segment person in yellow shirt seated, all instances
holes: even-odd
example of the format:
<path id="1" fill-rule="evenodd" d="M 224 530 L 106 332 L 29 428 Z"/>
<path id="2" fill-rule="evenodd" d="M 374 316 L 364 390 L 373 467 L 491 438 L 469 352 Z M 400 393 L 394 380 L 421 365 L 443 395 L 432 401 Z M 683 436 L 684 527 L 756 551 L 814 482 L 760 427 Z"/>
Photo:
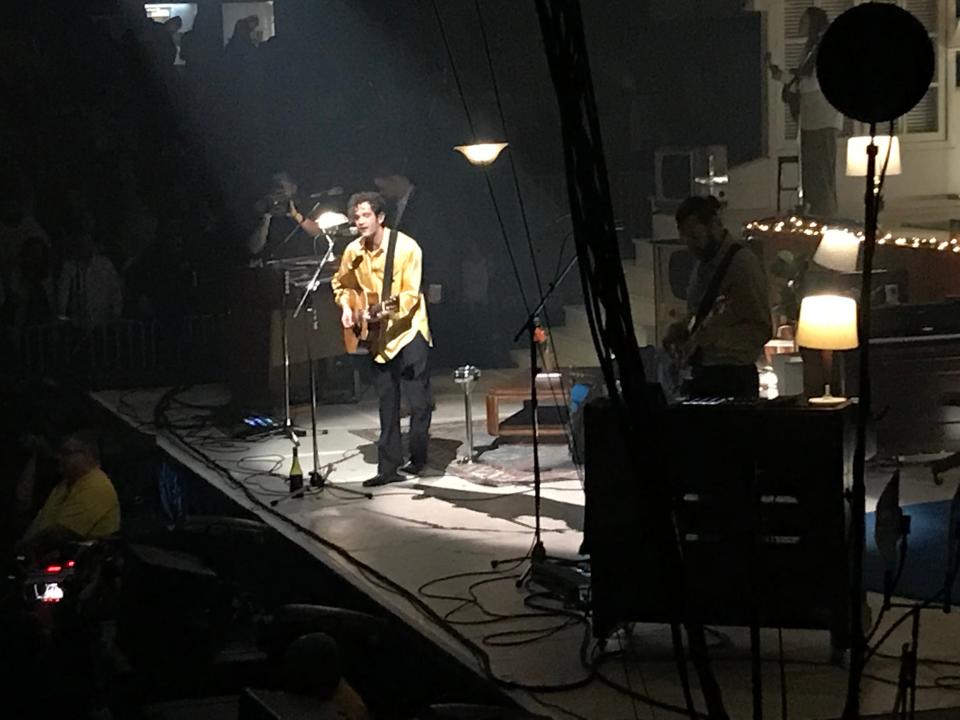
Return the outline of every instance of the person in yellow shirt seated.
<path id="1" fill-rule="evenodd" d="M 90 431 L 80 431 L 67 436 L 62 442 L 58 451 L 59 466 L 62 478 L 52 491 L 17 546 L 17 551 L 38 557 L 66 542 L 101 538 L 116 533 L 120 526 L 120 510 L 118 498 L 112 482 L 99 466 L 99 454 L 96 437 Z"/>

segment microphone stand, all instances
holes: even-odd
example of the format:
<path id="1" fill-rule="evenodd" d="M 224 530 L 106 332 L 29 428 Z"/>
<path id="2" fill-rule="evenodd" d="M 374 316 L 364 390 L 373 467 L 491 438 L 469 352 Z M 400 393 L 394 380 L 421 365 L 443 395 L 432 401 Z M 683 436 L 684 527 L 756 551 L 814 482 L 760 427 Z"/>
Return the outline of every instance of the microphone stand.
<path id="1" fill-rule="evenodd" d="M 311 392 L 311 435 L 313 446 L 313 468 L 309 474 L 309 486 L 319 491 L 324 491 L 329 474 L 329 468 L 326 474 L 321 473 L 317 437 L 318 433 L 317 424 L 317 393 L 315 365 L 309 340 L 306 342 Z M 324 267 L 333 255 L 334 239 L 326 229 L 321 228 L 321 233 L 327 241 L 327 250 L 317 265 L 294 312 L 293 317 L 297 318 L 303 309 L 307 301 L 320 284 L 318 278 Z M 370 499 L 374 498 L 372 493 L 339 486 L 341 491 Z M 314 312 L 314 329 L 318 330 L 316 316 Z M 327 430 L 323 429 L 318 434 L 327 434 Z"/>
<path id="2" fill-rule="evenodd" d="M 534 485 L 534 511 L 535 521 L 534 544 L 529 556 L 531 563 L 515 584 L 520 588 L 530 577 L 537 578 L 539 566 L 549 561 L 569 565 L 575 565 L 576 561 L 548 557 L 541 535 L 541 473 L 539 455 L 538 397 L 537 392 L 538 359 L 536 333 L 540 326 L 540 317 L 548 300 L 559 286 L 579 259 L 575 253 L 554 281 L 549 284 L 539 303 L 529 315 L 513 337 L 516 343 L 525 333 L 528 338 L 530 357 L 530 395 Z M 527 557 L 491 561 L 491 565 L 495 568 L 504 563 L 517 562 Z"/>
<path id="3" fill-rule="evenodd" d="M 866 499 L 865 476 L 866 430 L 871 411 L 870 358 L 870 316 L 871 312 L 873 261 L 875 252 L 880 198 L 875 184 L 878 148 L 874 141 L 876 134 L 876 122 L 871 122 L 869 127 L 870 143 L 867 148 L 866 188 L 864 198 L 865 215 L 862 263 L 862 277 L 858 315 L 859 355 L 859 394 L 850 506 L 851 559 L 849 596 L 851 641 L 848 685 L 842 720 L 857 720 L 860 716 L 860 684 L 866 660 L 866 640 L 863 627 L 864 609 L 864 592 L 863 573 L 865 546 L 865 503 Z"/>
<path id="4" fill-rule="evenodd" d="M 289 338 L 287 323 L 287 297 L 290 293 L 290 284 L 289 271 L 284 268 L 282 290 L 280 307 L 281 311 L 281 342 L 283 369 L 283 391 L 284 421 L 280 433 L 289 438 L 293 444 L 299 445 L 298 437 L 305 434 L 303 430 L 294 425 L 291 416 L 291 392 L 290 369 Z M 275 261 L 274 254 L 287 244 L 302 228 L 299 224 L 295 224 L 294 228 L 274 247 L 270 249 L 266 263 L 268 265 Z M 312 215 L 322 204 L 318 200 L 307 214 Z"/>
<path id="5" fill-rule="evenodd" d="M 321 228 L 321 232 L 327 241 L 327 250 L 317 265 L 293 314 L 293 318 L 296 319 L 302 311 L 307 300 L 319 285 L 318 279 L 323 268 L 333 255 L 334 244 L 334 240 L 327 230 Z"/>

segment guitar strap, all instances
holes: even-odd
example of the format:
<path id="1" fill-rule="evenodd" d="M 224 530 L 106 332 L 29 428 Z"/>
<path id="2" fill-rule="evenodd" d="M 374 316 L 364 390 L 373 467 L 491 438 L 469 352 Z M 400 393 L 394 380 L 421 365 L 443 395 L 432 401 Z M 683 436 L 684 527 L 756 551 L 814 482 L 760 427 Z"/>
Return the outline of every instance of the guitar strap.
<path id="1" fill-rule="evenodd" d="M 734 257 L 744 246 L 739 243 L 734 243 L 728 249 L 718 265 L 700 301 L 689 332 L 693 335 L 713 308 L 720 290 L 720 286 L 725 277 Z"/>
<path id="2" fill-rule="evenodd" d="M 380 301 L 385 302 L 391 297 L 394 260 L 398 230 L 397 225 L 400 223 L 396 222 L 390 231 L 387 252 L 385 263 L 383 284 Z"/>

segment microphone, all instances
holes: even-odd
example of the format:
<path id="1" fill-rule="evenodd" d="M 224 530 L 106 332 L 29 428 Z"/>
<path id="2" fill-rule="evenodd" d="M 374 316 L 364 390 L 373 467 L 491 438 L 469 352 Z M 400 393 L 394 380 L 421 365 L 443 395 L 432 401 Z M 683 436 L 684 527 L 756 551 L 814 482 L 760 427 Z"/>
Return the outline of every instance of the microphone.
<path id="1" fill-rule="evenodd" d="M 310 194 L 308 198 L 314 199 L 342 195 L 344 192 L 342 186 L 335 186 L 328 189 Z"/>

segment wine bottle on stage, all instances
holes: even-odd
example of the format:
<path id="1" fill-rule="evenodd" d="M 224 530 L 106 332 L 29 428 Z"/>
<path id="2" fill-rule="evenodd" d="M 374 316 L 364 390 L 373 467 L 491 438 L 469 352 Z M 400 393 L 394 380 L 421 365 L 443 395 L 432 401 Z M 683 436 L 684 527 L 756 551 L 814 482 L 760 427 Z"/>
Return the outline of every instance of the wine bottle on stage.
<path id="1" fill-rule="evenodd" d="M 288 480 L 289 486 L 290 493 L 301 492 L 303 489 L 303 473 L 300 464 L 298 454 L 298 447 L 294 444 L 293 451 L 292 462 Z"/>

